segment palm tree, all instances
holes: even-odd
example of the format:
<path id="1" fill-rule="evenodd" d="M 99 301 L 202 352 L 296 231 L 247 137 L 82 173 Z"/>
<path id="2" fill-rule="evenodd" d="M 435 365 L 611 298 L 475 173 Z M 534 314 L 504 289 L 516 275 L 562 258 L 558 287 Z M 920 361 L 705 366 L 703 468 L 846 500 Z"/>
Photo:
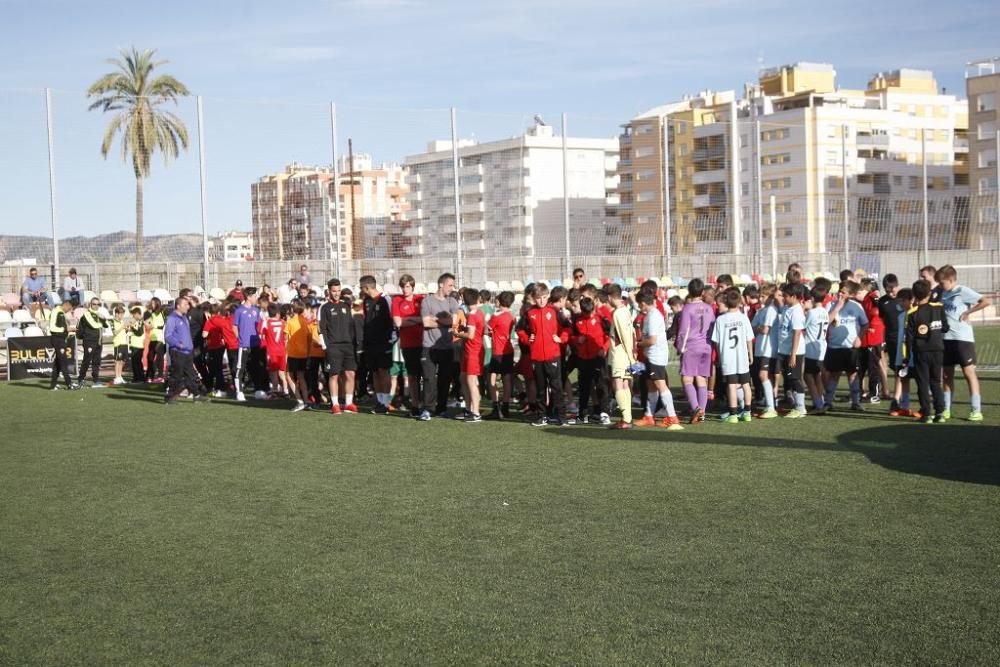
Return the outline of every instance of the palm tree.
<path id="1" fill-rule="evenodd" d="M 179 97 L 190 95 L 188 89 L 172 76 L 163 74 L 154 76 L 154 70 L 169 61 L 154 59 L 155 49 L 140 51 L 133 46 L 131 50 L 119 49 L 120 58 L 106 60 L 117 68 L 91 84 L 86 95 L 93 101 L 88 110 L 98 109 L 115 114 L 105 131 L 101 147 L 101 154 L 106 160 L 116 135 L 121 134 L 120 155 L 123 162 L 131 160 L 136 180 L 136 264 L 142 262 L 144 225 L 143 216 L 143 183 L 150 176 L 152 154 L 159 150 L 163 155 L 165 163 L 178 156 L 181 147 L 188 148 L 188 133 L 183 121 L 175 114 L 162 108 L 169 102 L 177 103 Z"/>

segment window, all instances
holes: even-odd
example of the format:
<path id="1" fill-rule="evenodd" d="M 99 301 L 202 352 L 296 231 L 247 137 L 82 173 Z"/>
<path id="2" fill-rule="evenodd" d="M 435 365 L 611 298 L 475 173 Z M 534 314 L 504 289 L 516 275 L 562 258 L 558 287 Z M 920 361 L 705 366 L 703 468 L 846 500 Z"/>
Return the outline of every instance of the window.
<path id="1" fill-rule="evenodd" d="M 996 148 L 984 150 L 979 152 L 978 157 L 978 168 L 991 168 L 997 166 L 997 157 Z"/>
<path id="2" fill-rule="evenodd" d="M 637 218 L 637 223 L 641 225 L 645 224 L 649 224 L 653 222 L 653 216 L 647 215 L 639 215 Z"/>
<path id="3" fill-rule="evenodd" d="M 783 178 L 766 180 L 761 183 L 764 190 L 782 189 L 791 187 L 791 177 L 785 177 Z"/>
<path id="4" fill-rule="evenodd" d="M 835 125 L 828 125 L 827 128 L 827 138 L 836 138 L 840 136 L 839 128 Z"/>
<path id="5" fill-rule="evenodd" d="M 791 213 L 791 202 L 782 202 L 776 204 L 775 209 L 776 213 Z"/>
<path id="6" fill-rule="evenodd" d="M 909 189 L 914 190 L 921 189 L 921 177 L 917 176 L 909 176 Z"/>
<path id="7" fill-rule="evenodd" d="M 793 230 L 790 228 L 783 228 L 782 231 L 782 235 L 787 238 L 787 237 L 791 237 L 793 234 Z"/>
<path id="8" fill-rule="evenodd" d="M 677 134 L 685 134 L 687 130 L 687 122 L 681 121 L 676 124 Z"/>
<path id="9" fill-rule="evenodd" d="M 747 134 L 743 134 L 741 135 L 740 136 L 739 145 L 742 149 L 742 147 L 746 147 L 748 144 L 748 136 Z"/>
<path id="10" fill-rule="evenodd" d="M 741 183 L 741 193 L 744 197 L 745 196 L 749 195 L 749 183 L 743 182 L 745 183 Z"/>
<path id="11" fill-rule="evenodd" d="M 977 139 L 982 140 L 991 139 L 995 137 L 996 131 L 996 121 L 985 121 L 977 124 Z"/>
<path id="12" fill-rule="evenodd" d="M 747 171 L 748 169 L 748 162 L 749 162 L 748 158 L 741 158 L 740 161 L 740 166 L 739 170 L 742 172 L 743 171 Z"/>
<path id="13" fill-rule="evenodd" d="M 895 175 L 891 178 L 893 178 L 893 185 L 900 186 L 902 186 L 903 177 L 900 175 Z"/>
<path id="14" fill-rule="evenodd" d="M 995 179 L 987 177 L 979 178 L 978 187 L 978 194 L 982 195 L 991 193 L 996 187 Z"/>
<path id="15" fill-rule="evenodd" d="M 764 155 L 761 159 L 762 165 L 774 165 L 787 163 L 791 161 L 791 157 L 790 153 L 781 153 L 779 154 Z"/>
<path id="16" fill-rule="evenodd" d="M 653 133 L 654 127 L 652 124 L 644 124 L 636 127 L 636 134 L 641 134 L 641 135 Z"/>
<path id="17" fill-rule="evenodd" d="M 650 169 L 643 169 L 635 172 L 635 180 L 638 181 L 649 180 L 653 178 L 656 170 Z"/>
<path id="18" fill-rule="evenodd" d="M 826 150 L 826 156 L 825 161 L 827 165 L 835 165 L 840 164 L 840 150 Z"/>
<path id="19" fill-rule="evenodd" d="M 763 131 L 761 134 L 762 141 L 769 141 L 785 139 L 789 137 L 789 131 L 786 127 L 781 129 Z"/>
<path id="20" fill-rule="evenodd" d="M 979 112 L 997 110 L 997 94 L 993 92 L 988 93 L 982 93 L 978 95 L 976 102 L 976 111 Z"/>
<path id="21" fill-rule="evenodd" d="M 634 153 L 635 158 L 640 158 L 649 157 L 653 155 L 654 151 L 654 147 L 645 146 L 645 147 L 637 147 Z"/>
<path id="22" fill-rule="evenodd" d="M 636 198 L 636 202 L 650 202 L 656 200 L 656 193 L 651 191 L 644 191 L 637 193 Z"/>
<path id="23" fill-rule="evenodd" d="M 683 156 L 687 156 L 688 154 L 689 149 L 687 144 L 681 144 L 680 151 L 680 155 Z"/>

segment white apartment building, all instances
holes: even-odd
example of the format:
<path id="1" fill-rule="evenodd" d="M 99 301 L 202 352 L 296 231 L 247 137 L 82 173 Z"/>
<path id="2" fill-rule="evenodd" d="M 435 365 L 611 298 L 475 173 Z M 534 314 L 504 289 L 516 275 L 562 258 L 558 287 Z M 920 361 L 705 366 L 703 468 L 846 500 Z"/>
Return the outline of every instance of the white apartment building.
<path id="1" fill-rule="evenodd" d="M 248 261 L 254 259 L 254 245 L 252 232 L 236 231 L 226 231 L 208 240 L 209 259 L 213 261 L 234 262 Z"/>
<path id="2" fill-rule="evenodd" d="M 528 256 L 561 256 L 565 255 L 563 159 L 562 138 L 553 136 L 551 127 L 538 124 L 518 137 L 486 143 L 459 141 L 459 189 L 463 255 L 467 257 Z M 451 141 L 431 141 L 426 153 L 408 156 L 404 161 L 410 192 L 405 196 L 410 209 L 404 213 L 408 225 L 403 233 L 403 249 L 407 256 L 456 253 L 456 219 Z M 567 138 L 567 173 L 571 250 L 572 254 L 598 254 L 603 253 L 606 223 L 614 217 L 608 215 L 607 205 L 616 203 L 618 139 Z"/>

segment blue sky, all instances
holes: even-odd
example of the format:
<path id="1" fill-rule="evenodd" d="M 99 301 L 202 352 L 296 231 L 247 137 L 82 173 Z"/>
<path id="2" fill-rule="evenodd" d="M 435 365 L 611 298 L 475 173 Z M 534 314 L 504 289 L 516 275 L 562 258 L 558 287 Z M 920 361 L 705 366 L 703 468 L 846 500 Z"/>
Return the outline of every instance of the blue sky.
<path id="1" fill-rule="evenodd" d="M 496 3 L 440 0 L 362 0 L 133 3 L 0 0 L 0 58 L 6 65 L 0 72 L 0 233 L 49 233 L 48 179 L 42 87 L 53 88 L 59 236 L 100 233 L 134 228 L 134 183 L 129 169 L 115 159 L 101 160 L 98 149 L 105 118 L 86 110 L 85 89 L 110 67 L 103 62 L 122 47 L 156 48 L 170 63 L 164 67 L 204 98 L 209 231 L 250 227 L 249 183 L 261 174 L 281 169 L 288 161 L 330 162 L 329 101 L 337 101 L 341 150 L 352 137 L 356 151 L 373 153 L 377 160 L 396 160 L 449 133 L 448 107 L 459 107 L 459 134 L 485 140 L 515 135 L 538 112 L 552 124 L 566 111 L 573 135 L 614 136 L 618 125 L 642 110 L 703 89 L 738 89 L 755 77 L 758 66 L 803 61 L 834 63 L 842 87 L 862 87 L 872 72 L 905 66 L 934 70 L 940 86 L 964 96 L 964 64 L 972 59 L 999 55 L 1000 6 L 992 2 L 854 1 L 835 3 L 638 0 L 508 0 Z M 146 189 L 147 234 L 200 230 L 196 126 L 193 98 L 178 109 L 191 131 L 192 149 L 165 170 L 158 161 Z"/>

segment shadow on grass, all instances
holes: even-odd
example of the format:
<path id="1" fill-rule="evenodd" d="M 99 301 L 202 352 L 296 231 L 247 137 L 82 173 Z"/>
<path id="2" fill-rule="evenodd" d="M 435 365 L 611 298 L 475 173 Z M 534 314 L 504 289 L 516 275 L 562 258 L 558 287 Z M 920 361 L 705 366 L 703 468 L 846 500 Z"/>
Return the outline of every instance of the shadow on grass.
<path id="1" fill-rule="evenodd" d="M 1000 486 L 1000 446 L 997 442 L 998 428 L 989 426 L 965 424 L 924 425 L 916 423 L 899 423 L 857 429 L 837 436 L 836 442 L 822 442 L 789 438 L 760 437 L 748 434 L 745 428 L 738 427 L 743 433 L 700 432 L 690 427 L 682 434 L 671 433 L 659 428 L 644 428 L 624 433 L 586 427 L 547 430 L 546 433 L 577 439 L 614 440 L 639 440 L 659 442 L 682 439 L 684 443 L 749 447 L 792 448 L 825 451 L 854 451 L 865 455 L 872 463 L 894 471 L 946 480 Z"/>

